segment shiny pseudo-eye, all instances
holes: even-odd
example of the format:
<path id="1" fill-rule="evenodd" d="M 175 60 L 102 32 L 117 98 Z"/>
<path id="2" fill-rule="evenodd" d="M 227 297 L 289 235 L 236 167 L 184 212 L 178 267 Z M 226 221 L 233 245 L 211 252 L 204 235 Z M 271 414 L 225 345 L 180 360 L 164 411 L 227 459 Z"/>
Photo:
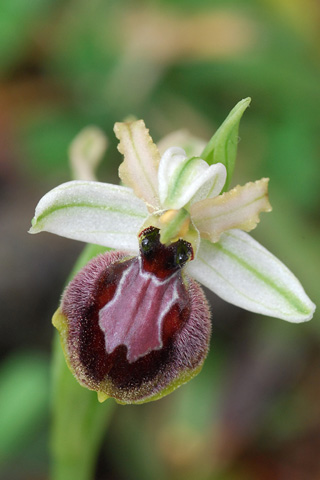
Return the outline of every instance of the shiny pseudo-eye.
<path id="1" fill-rule="evenodd" d="M 61 335 L 70 368 L 81 384 L 99 392 L 100 398 L 113 397 L 120 403 L 141 403 L 160 398 L 187 381 L 199 372 L 207 353 L 210 336 L 210 316 L 207 302 L 199 285 L 186 275 L 183 268 L 188 261 L 193 259 L 192 245 L 181 239 L 168 245 L 161 244 L 159 230 L 150 226 L 139 235 L 140 253 L 137 257 L 130 256 L 125 252 L 109 252 L 95 258 L 74 278 L 65 291 L 58 316 L 60 320 L 56 322 Z"/>

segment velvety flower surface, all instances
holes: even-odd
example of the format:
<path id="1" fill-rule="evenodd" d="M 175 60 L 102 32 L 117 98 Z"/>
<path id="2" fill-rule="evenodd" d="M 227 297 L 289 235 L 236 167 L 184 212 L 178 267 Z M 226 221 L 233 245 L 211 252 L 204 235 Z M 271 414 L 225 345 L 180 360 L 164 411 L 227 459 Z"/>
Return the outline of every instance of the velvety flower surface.
<path id="1" fill-rule="evenodd" d="M 138 403 L 159 398 L 191 378 L 200 370 L 207 353 L 210 335 L 209 309 L 201 289 L 194 280 L 201 282 L 225 300 L 248 310 L 294 322 L 306 321 L 312 317 L 315 307 L 294 275 L 276 258 L 247 234 L 259 223 L 259 214 L 271 210 L 267 194 L 268 178 L 227 191 L 234 165 L 239 120 L 250 102 L 247 98 L 236 106 L 199 156 L 187 156 L 181 146 L 168 148 L 161 156 L 142 120 L 114 125 L 124 159 L 119 169 L 119 175 L 125 187 L 90 181 L 74 181 L 63 184 L 46 194 L 37 205 L 30 233 L 47 231 L 75 239 L 116 249 L 94 259 L 74 278 L 65 291 L 60 308 L 54 318 L 54 323 L 59 330 L 68 364 L 80 383 L 98 392 L 100 401 L 110 396 L 123 403 Z"/>
<path id="2" fill-rule="evenodd" d="M 67 287 L 59 310 L 54 317 L 54 322 L 62 335 L 65 353 L 71 370 L 82 384 L 99 392 L 99 399 L 103 400 L 110 395 L 122 403 L 139 403 L 159 398 L 194 376 L 200 370 L 207 353 L 211 328 L 208 306 L 201 287 L 180 268 L 190 255 L 183 255 L 182 261 L 177 262 L 176 254 L 185 244 L 181 240 L 167 247 L 160 244 L 158 231 L 151 228 L 142 233 L 140 256 L 133 257 L 123 252 L 111 252 L 98 256 L 86 265 Z M 157 274 L 152 273 L 155 267 Z"/>

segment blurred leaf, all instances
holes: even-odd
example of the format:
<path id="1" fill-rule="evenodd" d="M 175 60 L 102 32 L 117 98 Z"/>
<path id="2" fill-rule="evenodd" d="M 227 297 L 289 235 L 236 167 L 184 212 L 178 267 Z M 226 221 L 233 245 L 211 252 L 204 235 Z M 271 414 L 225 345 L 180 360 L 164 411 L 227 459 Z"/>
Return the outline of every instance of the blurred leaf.
<path id="1" fill-rule="evenodd" d="M 18 146 L 20 155 L 24 160 L 24 169 L 46 175 L 60 171 L 64 172 L 65 176 L 69 175 L 68 149 L 71 142 L 81 129 L 88 125 L 88 120 L 77 113 L 70 107 L 68 111 L 63 108 L 52 109 L 49 107 L 41 111 L 36 112 L 23 120 L 19 127 L 19 141 Z"/>
<path id="2" fill-rule="evenodd" d="M 298 380 L 305 362 L 306 355 L 305 342 L 300 342 L 298 336 L 289 337 L 293 329 L 283 322 L 280 326 L 281 335 L 277 335 L 279 322 L 273 319 L 267 318 L 261 322 L 261 318 L 252 318 L 253 325 L 246 335 L 242 337 L 237 346 L 229 357 L 229 368 L 226 372 L 225 379 L 226 383 L 222 397 L 220 415 L 216 422 L 215 443 L 216 448 L 215 453 L 218 464 L 229 465 L 245 451 L 249 451 L 256 441 L 264 422 L 268 419 L 273 406 Z M 283 422 L 287 421 L 284 410 L 282 414 Z"/>
<path id="3" fill-rule="evenodd" d="M 0 383 L 1 387 L 0 396 L 0 462 L 6 460 L 13 455 L 28 442 L 32 442 L 32 437 L 39 428 L 48 415 L 49 366 L 47 358 L 35 353 L 25 354 L 20 354 L 13 355 L 5 361 L 0 370 Z"/>
<path id="4" fill-rule="evenodd" d="M 216 465 L 212 465 L 211 434 L 219 414 L 219 407 L 221 400 L 222 384 L 224 377 L 225 352 L 215 343 L 212 353 L 206 361 L 200 374 L 192 381 L 178 389 L 174 393 L 158 402 L 142 405 L 137 408 L 133 406 L 119 406 L 110 433 L 107 438 L 107 457 L 112 458 L 115 470 L 121 472 L 125 479 L 156 480 L 166 478 L 171 479 L 191 480 L 195 478 L 202 480 L 210 478 L 209 473 L 213 471 Z M 125 463 L 122 458 L 128 459 Z"/>
<path id="5" fill-rule="evenodd" d="M 216 474 L 217 463 L 214 454 L 214 446 L 212 442 L 212 434 L 220 414 L 220 406 L 225 376 L 226 352 L 221 347 L 216 339 L 213 343 L 213 348 L 207 359 L 201 372 L 193 381 L 183 386 L 164 402 L 164 413 L 156 416 L 153 421 L 148 423 L 149 437 L 156 439 L 156 451 L 160 453 L 162 459 L 169 471 L 174 472 L 170 478 L 188 480 L 206 480 Z"/>
<path id="6" fill-rule="evenodd" d="M 49 8 L 54 0 L 1 0 L 0 5 L 0 74 L 5 72 L 16 64 L 23 56 L 32 43 L 34 26 L 39 22 L 44 19 L 49 12 Z"/>
<path id="7" fill-rule="evenodd" d="M 213 345 L 208 357 L 205 362 L 202 370 L 198 376 L 178 390 L 176 394 L 172 396 L 170 404 L 171 416 L 169 423 L 174 422 L 178 422 L 186 423 L 199 432 L 205 432 L 211 429 L 211 425 L 207 419 L 213 419 L 213 423 L 218 416 L 225 373 L 226 352 L 217 342 L 213 340 Z"/>
<path id="8" fill-rule="evenodd" d="M 318 4 L 312 0 L 297 0 L 293 1 L 264 0 L 264 3 L 268 6 L 275 17 L 283 17 L 284 22 L 293 27 L 303 37 L 308 39 L 317 38 L 319 26 L 318 8 Z"/>
<path id="9" fill-rule="evenodd" d="M 54 33 L 50 46 L 49 54 L 46 60 L 46 67 L 50 72 L 54 72 L 63 78 L 65 82 L 83 90 L 92 90 L 93 95 L 97 88 L 100 93 L 105 83 L 107 74 L 117 60 L 119 45 L 121 26 L 118 18 L 119 10 L 121 11 L 121 0 L 118 5 L 102 0 L 93 0 L 89 2 L 82 0 L 72 0 L 63 4 L 60 13 L 59 22 L 53 23 Z"/>
<path id="10" fill-rule="evenodd" d="M 91 478 L 102 439 L 107 429 L 109 420 L 116 405 L 113 399 L 109 399 L 102 404 L 98 402 L 97 393 L 81 386 L 76 380 L 68 368 L 62 349 L 59 335 L 56 332 L 54 340 L 53 363 L 52 427 L 51 438 L 52 470 L 52 479 L 76 479 L 80 480 Z M 87 244 L 75 264 L 70 276 L 69 280 L 91 259 L 97 255 L 108 250 L 100 246 Z"/>
<path id="11" fill-rule="evenodd" d="M 160 480 L 167 478 L 165 465 L 161 461 L 160 456 L 155 444 L 155 432 L 154 427 L 151 436 L 147 428 L 147 412 L 150 412 L 150 406 L 151 405 L 154 416 L 163 400 L 159 402 L 152 402 L 150 405 L 132 406 L 128 405 L 118 407 L 116 421 L 109 432 L 110 434 L 107 438 L 108 456 L 112 459 L 112 463 L 126 480 Z"/>
<path id="12" fill-rule="evenodd" d="M 270 125 L 269 131 L 270 152 L 268 158 L 270 165 L 270 178 L 277 182 L 278 190 L 285 190 L 290 197 L 294 198 L 294 202 L 307 209 L 317 211 L 320 198 L 319 191 L 319 180 L 320 170 L 316 152 L 320 146 L 319 141 L 314 133 L 314 128 L 312 124 L 312 117 L 298 109 L 292 108 L 283 113 L 280 120 Z"/>

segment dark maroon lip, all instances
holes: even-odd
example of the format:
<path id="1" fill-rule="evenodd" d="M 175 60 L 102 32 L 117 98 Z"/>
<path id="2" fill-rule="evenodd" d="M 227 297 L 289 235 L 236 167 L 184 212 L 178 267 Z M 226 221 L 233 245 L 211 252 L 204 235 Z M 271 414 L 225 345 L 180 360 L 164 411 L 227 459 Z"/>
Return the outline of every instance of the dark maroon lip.
<path id="1" fill-rule="evenodd" d="M 139 401 L 159 393 L 183 373 L 199 369 L 207 353 L 211 328 L 207 303 L 201 289 L 198 284 L 183 274 L 183 266 L 193 253 L 187 242 L 179 241 L 169 246 L 162 245 L 159 240 L 159 231 L 153 227 L 140 235 L 140 246 L 144 238 L 149 238 L 140 249 L 140 257 L 131 257 L 124 252 L 109 252 L 94 259 L 82 269 L 69 285 L 64 294 L 61 308 L 68 321 L 67 354 L 72 371 L 81 383 L 94 390 L 101 391 L 126 403 Z M 177 252 L 182 254 L 177 259 Z"/>

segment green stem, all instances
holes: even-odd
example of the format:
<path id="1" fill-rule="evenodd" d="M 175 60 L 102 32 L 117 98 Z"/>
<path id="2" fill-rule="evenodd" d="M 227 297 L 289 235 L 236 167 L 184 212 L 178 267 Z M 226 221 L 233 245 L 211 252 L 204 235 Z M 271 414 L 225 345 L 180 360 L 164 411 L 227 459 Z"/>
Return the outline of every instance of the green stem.
<path id="1" fill-rule="evenodd" d="M 97 394 L 80 386 L 74 378 L 66 365 L 58 333 L 55 334 L 52 363 L 53 369 L 52 418 L 51 448 L 52 460 L 51 480 L 91 480 L 93 477 L 97 455 L 115 403 L 111 399 L 101 404 L 97 401 Z M 71 276 L 75 274 L 87 261 L 102 250 L 89 244 L 85 249 L 78 261 Z"/>

